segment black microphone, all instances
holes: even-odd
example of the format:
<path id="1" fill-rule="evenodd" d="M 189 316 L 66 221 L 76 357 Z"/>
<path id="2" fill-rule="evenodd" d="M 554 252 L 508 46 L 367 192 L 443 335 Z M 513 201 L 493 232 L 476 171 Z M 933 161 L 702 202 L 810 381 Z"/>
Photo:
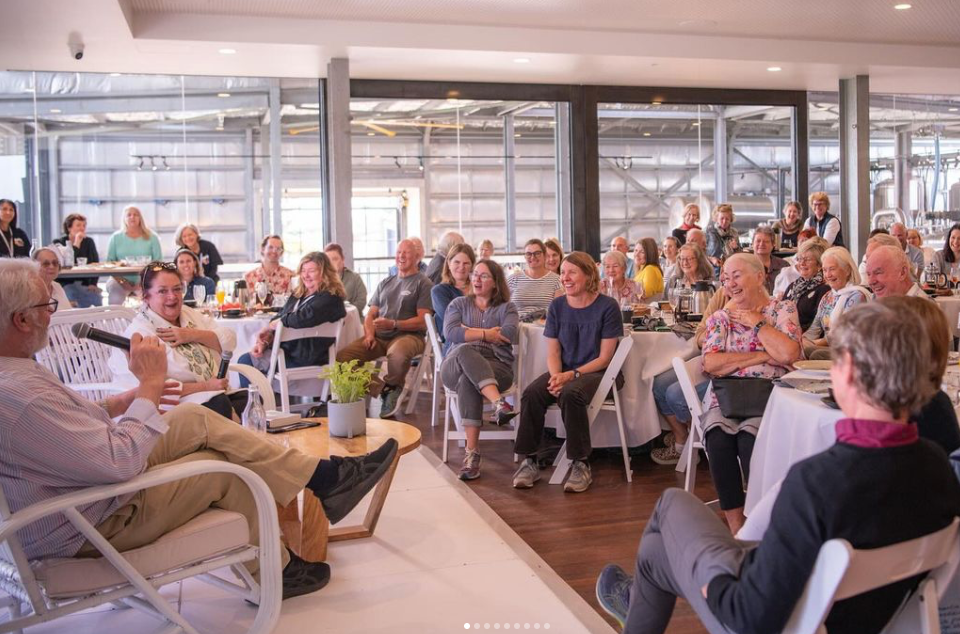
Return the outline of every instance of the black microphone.
<path id="1" fill-rule="evenodd" d="M 227 375 L 229 364 L 233 354 L 232 351 L 223 351 L 221 357 L 221 361 L 217 375 L 216 379 L 224 379 Z"/>
<path id="2" fill-rule="evenodd" d="M 72 326 L 71 330 L 75 337 L 79 339 L 88 339 L 109 346 L 118 348 L 129 351 L 131 342 L 128 338 L 95 328 L 85 323 L 77 323 Z"/>

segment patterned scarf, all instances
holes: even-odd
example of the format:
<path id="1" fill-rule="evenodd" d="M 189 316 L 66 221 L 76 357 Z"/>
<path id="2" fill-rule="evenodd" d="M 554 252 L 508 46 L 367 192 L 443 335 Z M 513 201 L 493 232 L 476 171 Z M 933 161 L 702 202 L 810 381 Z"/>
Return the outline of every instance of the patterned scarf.
<path id="1" fill-rule="evenodd" d="M 808 293 L 811 292 L 824 283 L 822 271 L 819 271 L 814 277 L 809 279 L 801 277 L 792 283 L 785 293 L 784 299 L 792 301 L 796 303 L 799 299 Z"/>
<path id="2" fill-rule="evenodd" d="M 191 342 L 172 347 L 173 352 L 183 358 L 191 371 L 203 380 L 208 380 L 214 377 L 219 368 L 220 359 L 213 350 L 197 342 Z M 140 313 L 155 328 L 168 328 L 172 325 L 154 312 L 144 303 L 141 307 Z M 192 312 L 186 307 L 182 307 L 179 322 L 180 327 L 201 329 L 200 325 L 192 318 Z"/>

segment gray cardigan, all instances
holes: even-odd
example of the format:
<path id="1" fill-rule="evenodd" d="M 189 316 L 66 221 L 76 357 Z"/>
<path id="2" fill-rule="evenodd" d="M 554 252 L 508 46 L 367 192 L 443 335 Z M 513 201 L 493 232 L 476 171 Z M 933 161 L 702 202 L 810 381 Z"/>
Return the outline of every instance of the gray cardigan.
<path id="1" fill-rule="evenodd" d="M 482 312 L 477 308 L 472 296 L 456 297 L 447 307 L 444 320 L 444 337 L 451 349 L 464 344 L 477 346 L 491 350 L 497 359 L 507 364 L 513 364 L 514 358 L 512 344 L 493 344 L 481 341 L 465 342 L 465 327 L 478 328 L 490 328 L 500 326 L 501 334 L 515 344 L 518 340 L 519 330 L 519 316 L 515 305 L 508 301 Z"/>
<path id="2" fill-rule="evenodd" d="M 362 319 L 365 311 L 367 300 L 367 290 L 360 276 L 356 273 L 347 268 L 344 268 L 341 275 L 341 280 L 344 286 L 346 294 L 346 300 L 357 308 Z"/>

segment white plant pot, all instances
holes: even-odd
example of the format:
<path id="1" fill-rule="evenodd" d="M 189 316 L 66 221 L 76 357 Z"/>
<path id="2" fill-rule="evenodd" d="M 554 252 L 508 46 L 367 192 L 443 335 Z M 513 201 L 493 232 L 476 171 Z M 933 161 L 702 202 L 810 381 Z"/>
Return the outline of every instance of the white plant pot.
<path id="1" fill-rule="evenodd" d="M 366 434 L 366 414 L 365 403 L 362 399 L 354 402 L 343 404 L 332 401 L 327 402 L 328 423 L 330 436 L 350 438 Z"/>

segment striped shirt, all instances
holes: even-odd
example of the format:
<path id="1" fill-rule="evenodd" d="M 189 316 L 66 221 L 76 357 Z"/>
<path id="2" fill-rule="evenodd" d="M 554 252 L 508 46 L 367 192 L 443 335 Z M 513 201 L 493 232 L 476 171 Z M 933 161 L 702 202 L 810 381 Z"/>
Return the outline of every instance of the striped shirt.
<path id="1" fill-rule="evenodd" d="M 510 298 L 518 310 L 521 319 L 537 311 L 545 311 L 561 286 L 559 275 L 551 271 L 547 272 L 543 277 L 535 279 L 528 276 L 522 269 L 508 279 L 508 284 L 511 294 Z"/>
<path id="2" fill-rule="evenodd" d="M 128 481 L 145 470 L 150 452 L 167 427 L 153 403 L 146 399 L 136 399 L 116 424 L 102 407 L 85 399 L 65 386 L 51 373 L 31 359 L 0 357 L 0 485 L 12 513 L 60 495 L 81 491 L 89 487 Z M 61 514 L 48 516 L 18 532 L 27 558 L 73 557 L 87 539 Z M 83 516 L 96 527 L 130 498 L 133 494 L 99 501 L 78 508 Z"/>

